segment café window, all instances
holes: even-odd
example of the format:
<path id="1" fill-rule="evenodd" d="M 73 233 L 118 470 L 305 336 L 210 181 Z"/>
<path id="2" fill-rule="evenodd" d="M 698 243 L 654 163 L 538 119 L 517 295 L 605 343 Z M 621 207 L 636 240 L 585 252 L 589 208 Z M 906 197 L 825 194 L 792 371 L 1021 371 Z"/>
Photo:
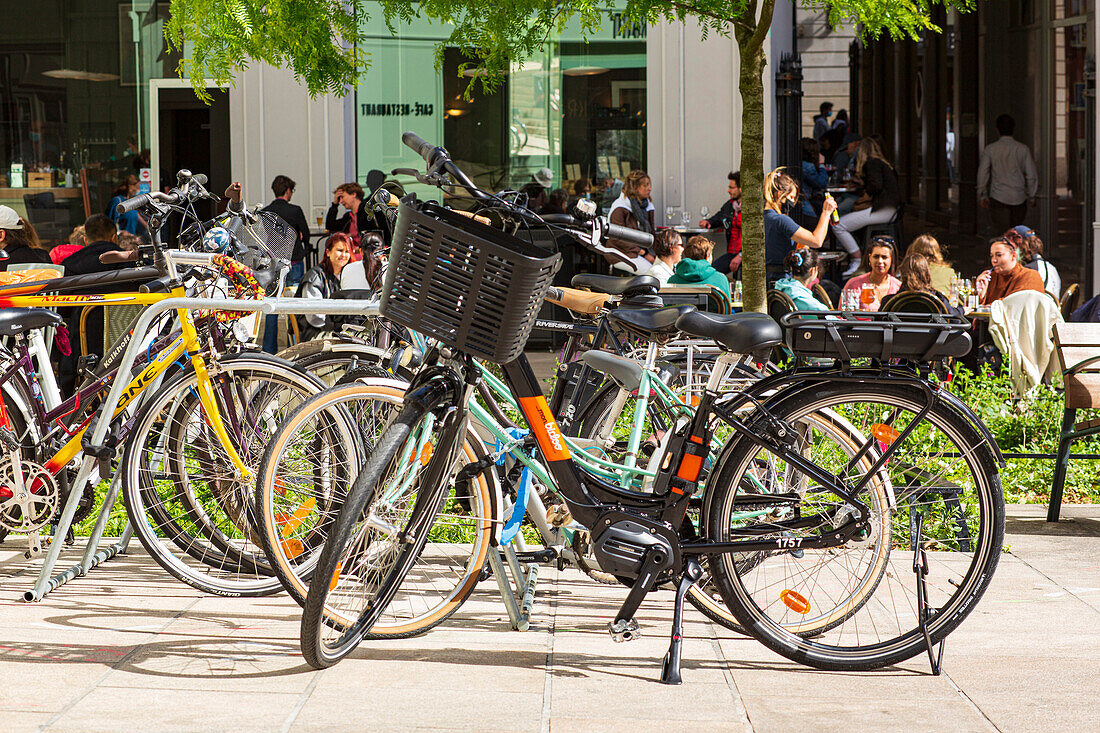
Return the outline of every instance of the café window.
<path id="1" fill-rule="evenodd" d="M 477 90 L 471 100 L 464 95 L 475 69 L 462 67 L 472 61 L 456 49 L 444 49 L 441 69 L 435 67 L 435 47 L 447 38 L 447 30 L 422 22 L 401 26 L 395 39 L 378 16 L 364 21 L 365 49 L 371 55 L 372 66 L 356 89 L 357 175 L 362 185 L 395 168 L 421 167 L 419 159 L 399 142 L 402 131 L 412 130 L 431 142 L 441 142 L 478 185 L 489 190 L 522 189 L 549 180 L 550 188 L 565 188 L 572 198 L 577 180 L 591 180 L 598 198 L 601 182 L 620 182 L 631 169 L 646 167 L 646 27 L 625 21 L 619 10 L 609 9 L 602 31 L 585 39 L 578 24 L 572 24 L 530 59 L 513 65 L 506 79 L 492 94 Z M 422 197 L 439 198 L 439 191 L 416 185 L 412 178 L 398 178 Z"/>
<path id="2" fill-rule="evenodd" d="M 176 61 L 165 49 L 163 27 L 169 3 L 152 1 L 86 0 L 78 4 L 57 0 L 11 3 L 0 26 L 0 204 L 10 206 L 34 225 L 44 246 L 60 243 L 91 213 L 104 213 L 112 192 L 122 179 L 148 166 L 148 79 L 173 75 Z"/>

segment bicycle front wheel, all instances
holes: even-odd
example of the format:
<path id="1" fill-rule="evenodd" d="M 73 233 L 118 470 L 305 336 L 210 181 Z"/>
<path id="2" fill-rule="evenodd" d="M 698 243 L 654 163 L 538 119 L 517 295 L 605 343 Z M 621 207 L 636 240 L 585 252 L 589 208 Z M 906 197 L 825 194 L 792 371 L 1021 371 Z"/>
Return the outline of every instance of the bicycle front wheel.
<path id="1" fill-rule="evenodd" d="M 303 605 L 316 563 L 351 484 L 375 448 L 388 421 L 399 411 L 404 400 L 405 384 L 391 380 L 365 379 L 330 389 L 302 405 L 271 440 L 257 477 L 256 500 L 261 540 L 272 567 L 294 600 Z M 474 590 L 488 553 L 492 523 L 492 473 L 484 472 L 455 487 L 451 507 L 437 520 L 437 539 L 410 570 L 418 592 L 402 594 L 391 603 L 386 615 L 374 624 L 368 636 L 393 638 L 421 633 L 442 622 L 459 607 Z M 471 428 L 456 463 L 463 467 L 486 456 L 483 445 Z"/>
<path id="2" fill-rule="evenodd" d="M 776 549 L 763 552 L 714 555 L 708 558 L 716 589 L 747 631 L 776 652 L 798 662 L 822 669 L 863 671 L 907 660 L 942 639 L 961 623 L 987 588 L 1001 552 L 1004 527 L 1004 506 L 995 452 L 964 415 L 940 399 L 930 403 L 917 385 L 885 382 L 867 383 L 823 383 L 775 399 L 769 408 L 773 416 L 792 428 L 785 437 L 801 456 L 853 486 L 864 485 L 857 498 L 871 509 L 871 531 L 830 549 L 800 549 L 801 539 L 829 534 L 849 519 L 847 504 L 772 451 L 743 439 L 716 466 L 704 510 L 710 540 L 776 539 Z M 892 510 L 882 512 L 880 492 L 895 497 Z M 867 474 L 886 450 L 888 461 L 872 475 Z M 850 454 L 852 435 L 860 445 L 856 455 Z M 761 417 L 760 434 L 769 434 Z"/>
<path id="3" fill-rule="evenodd" d="M 329 667 L 348 655 L 379 622 L 389 631 L 388 636 L 409 635 L 424 630 L 414 617 L 410 623 L 408 609 L 421 606 L 420 595 L 434 596 L 438 556 L 447 556 L 450 546 L 468 543 L 464 528 L 447 520 L 467 513 L 468 500 L 464 496 L 466 482 L 460 487 L 452 483 L 453 467 L 442 464 L 454 458 L 437 418 L 420 403 L 408 403 L 381 437 L 352 486 L 320 553 L 305 602 L 301 627 L 302 652 L 308 663 L 317 668 Z M 441 518 L 432 525 L 416 514 L 417 507 Z M 492 523 L 479 519 L 474 524 L 477 532 L 488 532 Z M 442 483 L 429 478 L 442 469 Z M 418 535 L 408 532 L 411 526 L 425 528 Z M 482 564 L 488 548 L 479 553 Z"/>

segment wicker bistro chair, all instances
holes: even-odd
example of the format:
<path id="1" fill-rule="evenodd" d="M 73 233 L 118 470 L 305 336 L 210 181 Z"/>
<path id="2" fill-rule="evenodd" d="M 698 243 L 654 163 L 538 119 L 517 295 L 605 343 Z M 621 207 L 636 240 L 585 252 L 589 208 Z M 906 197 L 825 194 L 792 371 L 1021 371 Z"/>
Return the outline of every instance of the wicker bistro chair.
<path id="1" fill-rule="evenodd" d="M 948 315 L 948 310 L 940 300 L 929 293 L 910 291 L 904 291 L 885 297 L 879 310 L 887 312 L 922 313 Z"/>
<path id="2" fill-rule="evenodd" d="M 1073 311 L 1079 307 L 1081 299 L 1079 284 L 1075 283 L 1068 286 L 1062 295 L 1058 305 L 1064 321 L 1068 322 Z"/>

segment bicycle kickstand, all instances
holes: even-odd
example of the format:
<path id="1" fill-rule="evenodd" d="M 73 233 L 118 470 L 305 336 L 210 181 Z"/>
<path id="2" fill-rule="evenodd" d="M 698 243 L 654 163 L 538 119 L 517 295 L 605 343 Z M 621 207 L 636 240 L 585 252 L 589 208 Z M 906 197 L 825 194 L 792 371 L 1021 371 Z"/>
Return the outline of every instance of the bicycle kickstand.
<path id="1" fill-rule="evenodd" d="M 929 568 L 926 550 L 920 545 L 918 540 L 915 548 L 913 570 L 916 576 L 917 606 L 920 628 L 924 638 L 932 672 L 934 676 L 940 676 L 942 669 L 942 661 L 944 652 L 946 637 L 942 639 L 934 648 L 928 628 L 928 624 L 935 615 L 936 611 L 928 606 L 926 579 L 929 572 Z M 923 516 L 918 516 L 916 523 L 917 531 L 916 537 L 920 538 L 923 526 Z"/>
<path id="2" fill-rule="evenodd" d="M 682 683 L 681 672 L 683 624 L 682 620 L 685 595 L 692 585 L 702 577 L 703 573 L 702 567 L 695 558 L 688 558 L 685 562 L 684 572 L 677 584 L 673 616 L 670 647 L 663 660 L 661 680 L 662 684 L 677 685 Z"/>

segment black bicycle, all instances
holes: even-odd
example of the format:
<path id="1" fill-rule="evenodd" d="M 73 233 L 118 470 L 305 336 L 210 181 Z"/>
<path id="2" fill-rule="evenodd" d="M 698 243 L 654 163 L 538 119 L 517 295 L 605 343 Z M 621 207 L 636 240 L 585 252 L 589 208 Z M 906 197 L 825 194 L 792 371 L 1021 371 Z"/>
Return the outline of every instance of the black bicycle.
<path id="1" fill-rule="evenodd" d="M 328 667 L 353 651 L 401 587 L 416 562 L 420 568 L 453 538 L 434 520 L 441 511 L 456 512 L 457 488 L 492 465 L 458 464 L 455 454 L 467 422 L 467 404 L 481 377 L 474 357 L 499 364 L 532 432 L 536 450 L 575 521 L 587 528 L 598 565 L 631 589 L 608 631 L 619 642 L 637 636 L 635 613 L 646 594 L 669 583 L 676 589 L 671 639 L 661 681 L 679 683 L 684 593 L 709 572 L 712 586 L 746 631 L 785 657 L 822 669 L 861 670 L 890 665 L 926 651 L 938 673 L 943 639 L 966 618 L 988 586 L 1002 549 L 1004 509 L 999 477 L 1000 455 L 989 433 L 969 409 L 934 381 L 923 364 L 964 353 L 971 347 L 964 320 L 948 318 L 918 321 L 902 314 L 796 313 L 786 319 L 786 343 L 798 357 L 829 357 L 828 366 L 798 366 L 729 392 L 707 389 L 692 417 L 677 422 L 651 492 L 631 491 L 599 479 L 575 464 L 522 349 L 559 257 L 531 246 L 522 233 L 545 223 L 522 207 L 478 190 L 443 151 L 406 132 L 404 142 L 426 158 L 429 181 L 465 190 L 492 213 L 493 227 L 410 196 L 402 200 L 383 300 L 385 317 L 437 339 L 407 391 L 403 407 L 377 443 L 353 484 L 322 552 L 307 596 L 301 630 L 302 653 L 313 667 Z M 716 316 L 684 308 L 675 318 L 680 331 L 713 339 L 731 354 L 766 354 L 785 338 L 779 324 L 757 313 Z M 620 238 L 644 244 L 647 237 L 578 211 L 573 222 L 556 226 L 582 239 Z M 637 312 L 634 323 L 667 328 L 668 308 Z M 712 464 L 708 451 L 713 436 L 724 436 L 724 447 Z M 706 471 L 706 493 L 696 492 Z"/>

